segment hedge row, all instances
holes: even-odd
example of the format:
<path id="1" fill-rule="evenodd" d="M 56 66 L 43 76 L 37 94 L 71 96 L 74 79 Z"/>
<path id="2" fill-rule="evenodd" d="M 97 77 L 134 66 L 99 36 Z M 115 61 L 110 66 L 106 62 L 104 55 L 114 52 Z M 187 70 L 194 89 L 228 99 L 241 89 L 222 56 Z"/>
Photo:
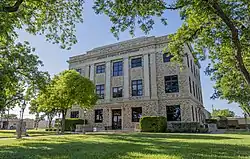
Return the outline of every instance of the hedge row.
<path id="1" fill-rule="evenodd" d="M 201 124 L 197 122 L 179 122 L 177 123 L 171 123 L 172 127 L 172 129 L 168 129 L 167 132 L 180 133 L 204 133 L 208 132 L 208 129 L 203 127 L 204 126 L 199 125 Z"/>
<path id="2" fill-rule="evenodd" d="M 75 131 L 76 127 L 76 125 L 83 125 L 88 123 L 88 121 L 86 120 L 84 121 L 83 119 L 73 118 L 67 118 L 65 121 L 65 131 Z"/>
<path id="3" fill-rule="evenodd" d="M 140 121 L 140 128 L 142 132 L 166 132 L 167 125 L 167 121 L 166 117 L 162 117 L 150 116 L 149 117 L 145 116 L 146 117 L 142 117 Z"/>

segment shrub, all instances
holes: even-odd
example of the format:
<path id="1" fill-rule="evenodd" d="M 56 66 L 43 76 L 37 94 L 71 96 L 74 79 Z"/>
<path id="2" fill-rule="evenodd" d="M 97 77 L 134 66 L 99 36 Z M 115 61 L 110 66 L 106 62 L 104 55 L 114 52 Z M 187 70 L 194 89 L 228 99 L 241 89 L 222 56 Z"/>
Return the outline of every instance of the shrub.
<path id="1" fill-rule="evenodd" d="M 75 131 L 76 127 L 76 125 L 80 124 L 81 125 L 85 124 L 83 123 L 87 124 L 87 120 L 84 121 L 83 119 L 73 118 L 69 118 L 65 120 L 65 131 Z"/>
<path id="2" fill-rule="evenodd" d="M 207 119 L 204 121 L 208 124 L 217 124 L 217 119 Z"/>
<path id="3" fill-rule="evenodd" d="M 228 119 L 225 117 L 220 117 L 217 123 L 217 127 L 220 129 L 224 129 L 228 128 Z"/>
<path id="4" fill-rule="evenodd" d="M 142 117 L 140 121 L 140 128 L 142 132 L 166 132 L 167 125 L 167 121 L 166 117 L 161 117 L 152 116 L 148 117 Z"/>
<path id="5" fill-rule="evenodd" d="M 181 133 L 194 133 L 206 131 L 202 129 L 205 129 L 199 124 L 201 123 L 195 122 L 177 122 L 175 123 L 171 123 L 172 125 L 172 130 L 171 128 L 170 132 Z"/>

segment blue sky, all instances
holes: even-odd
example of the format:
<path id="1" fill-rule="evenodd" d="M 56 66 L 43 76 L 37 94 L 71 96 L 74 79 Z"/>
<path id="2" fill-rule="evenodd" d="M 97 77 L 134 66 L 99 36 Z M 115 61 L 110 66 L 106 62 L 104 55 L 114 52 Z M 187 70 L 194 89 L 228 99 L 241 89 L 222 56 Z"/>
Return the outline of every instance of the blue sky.
<path id="1" fill-rule="evenodd" d="M 19 40 L 22 41 L 26 40 L 30 42 L 32 46 L 36 48 L 36 53 L 44 63 L 44 67 L 42 69 L 49 72 L 52 75 L 56 74 L 68 68 L 67 60 L 72 56 L 82 54 L 91 49 L 101 46 L 125 40 L 132 39 L 128 32 L 121 33 L 119 37 L 119 41 L 114 37 L 110 31 L 111 24 L 109 20 L 106 16 L 102 15 L 96 15 L 92 9 L 93 1 L 86 1 L 84 7 L 85 9 L 83 13 L 84 19 L 84 24 L 77 24 L 77 31 L 76 35 L 78 40 L 77 44 L 73 46 L 71 50 L 62 50 L 58 45 L 54 45 L 47 42 L 43 36 L 35 36 L 27 34 L 25 31 L 19 31 L 20 35 Z M 210 112 L 213 104 L 215 108 L 221 109 L 225 109 L 227 108 L 234 111 L 237 115 L 242 116 L 242 112 L 240 108 L 235 104 L 227 104 L 227 101 L 223 100 L 210 100 L 210 97 L 213 92 L 213 82 L 209 78 L 209 77 L 204 75 L 204 69 L 207 64 L 207 61 L 200 62 L 202 67 L 201 72 L 201 79 L 203 91 L 203 95 L 204 105 Z M 168 34 L 173 33 L 180 27 L 182 23 L 179 17 L 178 12 L 170 11 L 166 13 L 168 20 L 168 25 L 166 26 L 163 25 L 157 20 L 153 30 L 146 36 L 162 36 Z M 145 36 L 144 33 L 139 30 L 136 30 L 135 37 Z M 26 109 L 24 116 L 25 118 L 34 116 L 28 114 L 28 109 Z M 19 114 L 20 108 L 16 108 L 11 112 Z"/>

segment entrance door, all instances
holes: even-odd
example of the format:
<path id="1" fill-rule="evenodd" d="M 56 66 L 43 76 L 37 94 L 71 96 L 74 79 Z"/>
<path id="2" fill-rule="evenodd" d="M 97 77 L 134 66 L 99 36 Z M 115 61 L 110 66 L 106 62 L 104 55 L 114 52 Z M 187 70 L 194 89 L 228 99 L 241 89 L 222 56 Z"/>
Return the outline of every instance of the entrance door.
<path id="1" fill-rule="evenodd" d="M 112 111 L 112 129 L 121 129 L 122 128 L 121 123 L 122 123 L 121 114 L 121 109 L 115 109 L 113 110 Z"/>

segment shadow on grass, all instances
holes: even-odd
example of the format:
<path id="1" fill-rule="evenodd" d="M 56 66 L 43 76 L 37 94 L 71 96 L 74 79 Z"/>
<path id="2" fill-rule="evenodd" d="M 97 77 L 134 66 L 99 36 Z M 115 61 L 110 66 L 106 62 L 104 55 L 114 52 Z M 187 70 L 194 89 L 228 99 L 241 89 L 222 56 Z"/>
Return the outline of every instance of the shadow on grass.
<path id="1" fill-rule="evenodd" d="M 56 132 L 54 131 L 29 131 L 28 129 L 27 134 L 31 137 L 45 136 L 52 135 L 56 135 Z M 0 133 L 0 138 L 15 138 L 16 136 L 16 131 L 14 130 L 1 130 Z"/>
<path id="2" fill-rule="evenodd" d="M 243 139 L 241 138 L 225 136 L 214 135 L 200 134 L 183 134 L 165 133 L 158 133 L 160 134 L 152 133 L 138 133 L 120 134 L 110 134 L 104 133 L 102 134 L 92 134 L 94 135 L 109 136 L 113 138 L 115 137 L 118 138 L 123 138 L 127 136 L 134 137 L 141 139 L 145 138 L 146 140 L 150 138 L 154 139 L 155 138 L 160 138 L 165 139 L 169 138 L 174 139 L 174 138 L 179 139 L 199 139 L 218 140 L 235 139 Z"/>
<path id="3" fill-rule="evenodd" d="M 77 136 L 71 139 L 71 137 L 53 138 L 34 140 L 24 140 L 21 145 L 5 146 L 0 146 L 0 159 L 22 159 L 30 158 L 34 159 L 47 158 L 59 159 L 57 158 L 78 159 L 102 159 L 137 158 L 134 156 L 136 152 L 142 157 L 150 158 L 150 155 L 156 158 L 170 158 L 168 156 L 182 158 L 193 158 L 197 159 L 204 158 L 213 158 L 234 159 L 238 158 L 249 157 L 250 147 L 239 145 L 235 145 L 208 143 L 204 143 L 200 142 L 194 143 L 178 141 L 168 141 L 166 138 L 163 142 L 158 134 L 154 134 L 154 135 L 159 137 L 152 138 L 153 134 L 146 134 L 113 135 L 108 135 L 92 137 L 97 140 L 92 141 L 92 140 L 87 141 L 84 139 L 88 139 L 88 135 L 82 136 Z M 181 140 L 184 135 L 179 135 Z"/>

